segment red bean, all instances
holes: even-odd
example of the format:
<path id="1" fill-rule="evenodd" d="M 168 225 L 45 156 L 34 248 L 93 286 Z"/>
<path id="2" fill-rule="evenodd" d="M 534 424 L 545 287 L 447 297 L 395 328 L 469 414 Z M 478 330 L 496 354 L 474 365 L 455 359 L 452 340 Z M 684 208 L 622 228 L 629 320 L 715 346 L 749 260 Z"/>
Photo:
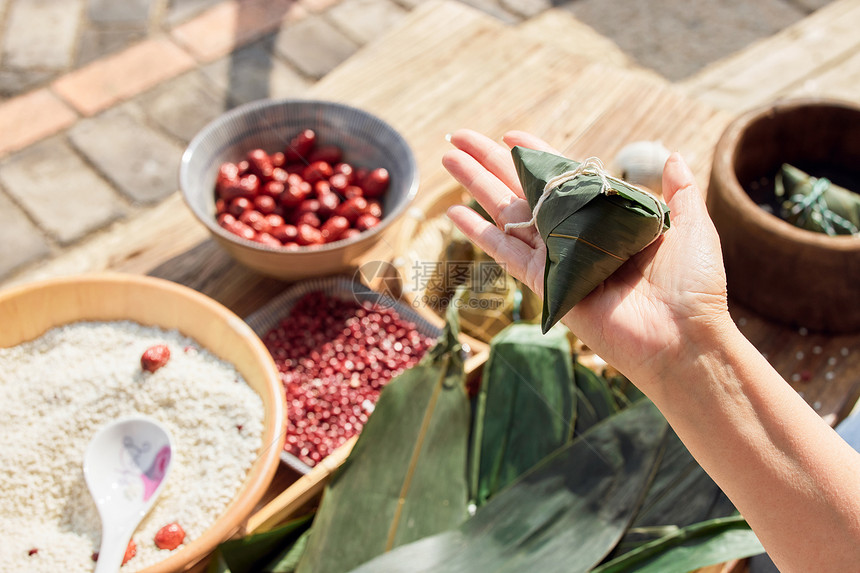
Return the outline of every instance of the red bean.
<path id="1" fill-rule="evenodd" d="M 307 295 L 297 302 L 288 316 L 262 338 L 279 368 L 287 399 L 287 435 L 284 449 L 311 466 L 324 458 L 348 439 L 359 432 L 368 418 L 368 405 L 375 404 L 381 390 L 390 379 L 412 365 L 435 341 L 416 332 L 414 325 L 400 318 L 394 310 L 359 304 L 315 292 Z M 414 357 L 392 350 L 397 342 L 414 349 Z M 394 326 L 390 333 L 381 327 Z"/>

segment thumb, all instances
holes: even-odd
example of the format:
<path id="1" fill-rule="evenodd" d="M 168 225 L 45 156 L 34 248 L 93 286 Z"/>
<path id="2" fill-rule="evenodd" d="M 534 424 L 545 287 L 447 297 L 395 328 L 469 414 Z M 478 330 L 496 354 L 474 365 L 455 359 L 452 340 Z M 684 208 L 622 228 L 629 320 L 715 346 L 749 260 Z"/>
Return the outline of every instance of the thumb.
<path id="1" fill-rule="evenodd" d="M 678 218 L 698 219 L 702 218 L 709 219 L 703 196 L 692 172 L 680 153 L 674 152 L 668 158 L 664 167 L 662 184 L 664 197 L 673 214 Z"/>
<path id="2" fill-rule="evenodd" d="M 679 152 L 673 152 L 667 160 L 664 166 L 662 180 L 662 185 L 664 197 L 667 202 L 672 202 L 673 198 L 677 192 L 690 187 L 697 187 L 695 178 L 689 167 Z"/>

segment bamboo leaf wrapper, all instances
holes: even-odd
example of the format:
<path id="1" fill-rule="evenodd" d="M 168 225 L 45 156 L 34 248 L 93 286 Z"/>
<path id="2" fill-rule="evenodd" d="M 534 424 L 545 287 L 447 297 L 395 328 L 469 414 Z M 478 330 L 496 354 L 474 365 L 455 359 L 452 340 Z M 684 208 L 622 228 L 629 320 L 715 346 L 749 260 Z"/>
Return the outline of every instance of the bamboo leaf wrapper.
<path id="1" fill-rule="evenodd" d="M 858 235 L 860 231 L 860 195 L 830 182 L 828 179 L 813 177 L 801 170 L 788 164 L 783 164 L 775 179 L 775 194 L 781 202 L 779 215 L 786 221 L 801 228 L 830 235 Z"/>
<path id="2" fill-rule="evenodd" d="M 535 215 L 535 225 L 547 247 L 542 316 L 542 327 L 544 334 L 579 302 L 611 275 L 625 262 L 644 248 L 669 227 L 669 210 L 661 201 L 644 191 L 615 178 L 604 178 L 589 169 L 547 190 L 548 183 L 561 175 L 577 171 L 581 163 L 557 155 L 516 146 L 512 151 L 515 166 L 527 200 L 533 212 L 540 202 L 539 210 Z"/>

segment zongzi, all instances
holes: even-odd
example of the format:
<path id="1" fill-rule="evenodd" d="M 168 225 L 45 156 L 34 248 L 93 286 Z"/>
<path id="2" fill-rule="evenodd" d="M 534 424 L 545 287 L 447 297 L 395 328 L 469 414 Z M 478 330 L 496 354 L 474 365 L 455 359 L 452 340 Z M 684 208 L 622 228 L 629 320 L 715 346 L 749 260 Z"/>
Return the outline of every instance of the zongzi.
<path id="1" fill-rule="evenodd" d="M 779 214 L 782 219 L 796 226 L 807 230 L 825 233 L 832 236 L 839 235 L 858 235 L 860 231 L 860 195 L 849 190 L 834 184 L 826 178 L 816 178 L 799 169 L 788 164 L 783 164 L 774 181 L 775 194 L 781 202 Z"/>
<path id="2" fill-rule="evenodd" d="M 669 228 L 669 209 L 664 203 L 649 193 L 609 175 L 597 158 L 591 158 L 581 163 L 549 153 L 515 146 L 512 153 L 518 176 L 533 214 L 531 221 L 506 225 L 505 229 L 534 225 L 547 247 L 544 277 L 544 299 L 542 313 L 542 329 L 544 334 L 571 309 L 631 257 L 646 247 Z"/>

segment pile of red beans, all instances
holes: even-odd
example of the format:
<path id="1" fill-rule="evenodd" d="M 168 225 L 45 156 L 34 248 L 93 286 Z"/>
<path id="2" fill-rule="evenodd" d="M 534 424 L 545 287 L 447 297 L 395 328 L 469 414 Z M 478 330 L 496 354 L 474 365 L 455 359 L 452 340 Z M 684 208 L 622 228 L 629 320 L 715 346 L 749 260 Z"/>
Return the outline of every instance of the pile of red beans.
<path id="1" fill-rule="evenodd" d="M 285 450 L 312 467 L 351 437 L 359 433 L 373 408 L 383 387 L 394 377 L 417 363 L 428 349 L 436 343 L 435 339 L 417 332 L 414 323 L 403 319 L 392 309 L 352 300 L 345 300 L 316 291 L 306 295 L 295 304 L 288 316 L 262 338 L 279 369 L 287 400 L 287 432 Z"/>
<path id="2" fill-rule="evenodd" d="M 288 249 L 325 244 L 351 237 L 379 224 L 383 216 L 381 200 L 390 185 L 389 171 L 381 167 L 373 169 L 359 168 L 343 161 L 343 151 L 337 146 L 317 144 L 317 136 L 313 130 L 307 129 L 294 136 L 283 151 L 269 153 L 262 149 L 253 149 L 238 163 L 226 162 L 220 166 L 215 185 L 216 215 L 219 225 L 233 234 L 271 247 Z"/>

